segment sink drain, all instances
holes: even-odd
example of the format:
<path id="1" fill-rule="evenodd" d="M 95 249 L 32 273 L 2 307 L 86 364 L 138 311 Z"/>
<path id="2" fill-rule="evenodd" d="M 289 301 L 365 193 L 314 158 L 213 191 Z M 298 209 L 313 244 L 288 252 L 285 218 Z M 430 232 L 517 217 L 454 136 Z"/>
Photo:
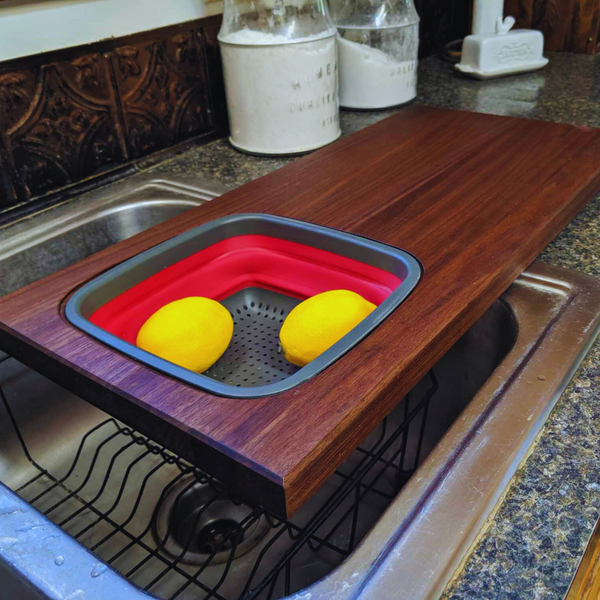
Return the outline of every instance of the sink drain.
<path id="1" fill-rule="evenodd" d="M 239 525 L 239 523 L 230 519 L 220 519 L 208 524 L 201 530 L 197 533 L 197 543 L 198 553 L 209 555 L 218 550 L 230 550 L 244 540 L 244 532 L 235 532 Z"/>
<path id="2" fill-rule="evenodd" d="M 243 504 L 236 503 L 224 492 L 217 494 L 209 484 L 198 482 L 192 477 L 182 481 L 171 489 L 160 506 L 155 521 L 154 534 L 159 546 L 168 534 L 168 538 L 162 545 L 162 550 L 173 558 L 177 558 L 182 555 L 181 560 L 186 563 L 202 565 L 215 553 L 209 563 L 213 564 L 227 562 L 234 550 L 234 559 L 246 553 L 259 543 L 268 531 L 266 519 L 262 516 L 248 528 L 240 526 L 252 512 L 251 508 Z"/>

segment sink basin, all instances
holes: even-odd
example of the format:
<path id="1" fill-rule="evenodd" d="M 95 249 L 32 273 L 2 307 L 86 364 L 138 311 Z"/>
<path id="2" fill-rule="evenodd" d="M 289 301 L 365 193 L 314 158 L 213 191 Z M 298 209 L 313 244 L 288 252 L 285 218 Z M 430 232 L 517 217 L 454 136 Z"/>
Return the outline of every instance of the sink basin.
<path id="1" fill-rule="evenodd" d="M 6 355 L 0 356 L 0 579 L 8 598 L 146 598 L 285 598 L 437 598 L 468 552 L 555 403 L 598 332 L 600 309 L 600 284 L 586 276 L 534 263 L 489 309 L 397 406 L 302 509 L 289 520 L 278 519 L 256 506 L 241 504 L 224 486 L 165 449 Z M 3 274 L 1 294 L 8 293 L 189 208 L 217 197 L 224 189 L 189 179 L 168 180 L 139 177 L 0 229 L 0 269 Z"/>

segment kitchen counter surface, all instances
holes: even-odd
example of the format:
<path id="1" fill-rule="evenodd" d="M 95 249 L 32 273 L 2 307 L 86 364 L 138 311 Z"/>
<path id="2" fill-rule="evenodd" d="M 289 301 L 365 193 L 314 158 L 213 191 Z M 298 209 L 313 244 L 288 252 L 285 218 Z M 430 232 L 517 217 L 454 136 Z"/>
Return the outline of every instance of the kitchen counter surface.
<path id="1" fill-rule="evenodd" d="M 446 593 L 447 598 L 562 598 L 566 593 L 600 513 L 600 471 L 597 458 L 600 439 L 600 342 L 596 342 L 551 415 L 531 453 L 521 466 L 495 516 L 488 524 L 462 569 Z M 418 103 L 436 106 L 600 127 L 600 57 L 550 54 L 550 65 L 539 73 L 486 82 L 465 79 L 455 74 L 452 65 L 434 57 L 421 62 Z M 189 151 L 152 169 L 152 173 L 186 173 L 231 186 L 239 186 L 289 163 L 293 158 L 274 159 L 248 156 L 234 151 L 224 139 Z M 600 201 L 600 196 L 588 205 L 540 256 L 542 261 L 580 271 L 600 278 Z M 341 123 L 345 135 L 389 116 L 389 112 L 342 112 Z"/>

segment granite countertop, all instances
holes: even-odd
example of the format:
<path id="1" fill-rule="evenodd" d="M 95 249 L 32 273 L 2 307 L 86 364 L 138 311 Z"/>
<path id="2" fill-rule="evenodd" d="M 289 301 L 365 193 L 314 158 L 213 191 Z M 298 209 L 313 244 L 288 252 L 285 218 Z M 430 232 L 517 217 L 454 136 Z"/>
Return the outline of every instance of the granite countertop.
<path id="1" fill-rule="evenodd" d="M 448 598 L 564 598 L 600 513 L 600 471 L 597 458 L 600 439 L 600 342 L 596 342 L 549 418 L 532 452 L 517 473 L 497 513 L 474 548 L 463 569 L 444 596 Z M 600 58 L 577 55 L 553 54 L 548 68 L 536 73 L 486 82 L 464 79 L 455 73 L 452 65 L 436 57 L 421 61 L 418 104 L 600 127 Z M 265 158 L 248 156 L 233 150 L 226 140 L 220 140 L 187 152 L 150 170 L 154 173 L 186 173 L 231 186 L 239 186 L 291 162 L 293 158 Z M 600 196 L 588 205 L 539 257 L 544 262 L 577 270 L 600 278 L 600 201 Z M 345 135 L 389 116 L 391 112 L 343 112 L 340 121 Z"/>

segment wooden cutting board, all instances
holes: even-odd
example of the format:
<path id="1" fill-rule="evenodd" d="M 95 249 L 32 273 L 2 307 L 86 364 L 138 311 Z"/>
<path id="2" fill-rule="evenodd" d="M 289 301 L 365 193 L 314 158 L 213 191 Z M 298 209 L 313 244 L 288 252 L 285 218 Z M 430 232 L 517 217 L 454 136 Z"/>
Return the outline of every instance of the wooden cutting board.
<path id="1" fill-rule="evenodd" d="M 600 189 L 600 130 L 533 121 L 414 106 L 271 174 L 90 257 L 80 263 L 0 300 L 0 348 L 43 374 L 188 459 L 250 499 L 278 513 L 291 515 L 306 501 L 374 427 Z M 62 314 L 65 298 L 78 286 L 127 258 L 195 226 L 223 216 L 243 212 L 263 212 L 308 221 L 364 235 L 406 249 L 422 261 L 425 275 L 413 293 L 388 319 L 354 349 L 316 378 L 279 396 L 245 400 L 216 397 L 161 374 L 119 354 L 70 326 Z"/>

